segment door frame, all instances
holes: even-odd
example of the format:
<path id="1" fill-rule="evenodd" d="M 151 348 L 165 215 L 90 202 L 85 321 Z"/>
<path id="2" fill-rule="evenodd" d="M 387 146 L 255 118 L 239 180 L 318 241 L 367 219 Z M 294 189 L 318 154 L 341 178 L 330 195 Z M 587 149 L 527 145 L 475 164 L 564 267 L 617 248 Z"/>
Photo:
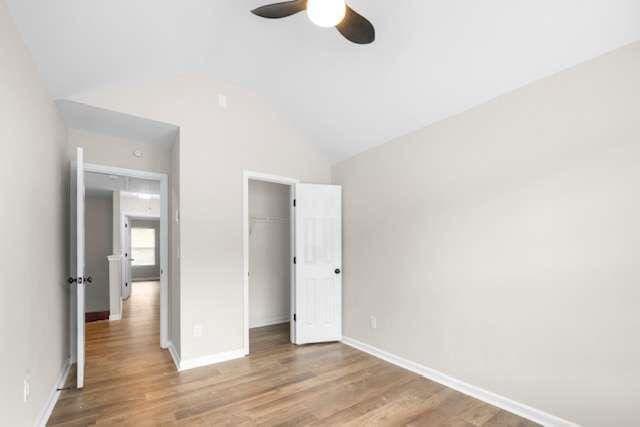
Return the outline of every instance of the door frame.
<path id="1" fill-rule="evenodd" d="M 168 175 L 164 173 L 150 172 L 96 164 L 88 163 L 84 163 L 84 171 L 89 172 L 159 181 L 160 185 L 161 204 L 160 219 L 160 266 L 161 270 L 160 283 L 160 347 L 164 349 L 168 348 L 168 266 L 169 262 L 168 251 L 169 239 L 168 228 L 169 224 L 168 220 L 169 216 L 168 207 Z"/>
<path id="2" fill-rule="evenodd" d="M 295 325 L 293 320 L 295 309 L 295 271 L 293 259 L 295 255 L 295 213 L 293 203 L 295 196 L 295 184 L 300 182 L 298 179 L 246 170 L 244 170 L 242 179 L 243 181 L 243 211 L 242 215 L 243 239 L 243 351 L 245 356 L 250 354 L 250 344 L 249 335 L 250 323 L 249 312 L 250 308 L 249 301 L 249 222 L 250 218 L 249 209 L 249 180 L 276 183 L 286 185 L 290 188 L 290 284 L 290 338 L 292 343 L 296 343 L 296 334 Z"/>

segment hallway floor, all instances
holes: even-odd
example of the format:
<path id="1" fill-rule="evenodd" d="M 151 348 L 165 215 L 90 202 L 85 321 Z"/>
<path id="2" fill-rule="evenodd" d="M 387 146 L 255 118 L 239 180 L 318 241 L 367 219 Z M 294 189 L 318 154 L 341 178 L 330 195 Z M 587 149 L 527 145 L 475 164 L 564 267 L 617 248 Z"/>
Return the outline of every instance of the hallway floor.
<path id="1" fill-rule="evenodd" d="M 140 282 L 134 284 L 131 298 L 125 303 L 123 320 L 114 322 L 103 321 L 87 324 L 87 359 L 85 389 L 72 389 L 63 391 L 48 424 L 56 426 L 119 425 L 133 426 L 172 425 L 208 426 L 221 425 L 400 425 L 466 427 L 491 426 L 535 426 L 531 422 L 462 394 L 340 343 L 304 346 L 300 347 L 290 344 L 288 324 L 251 329 L 251 355 L 245 358 L 177 373 L 168 351 L 159 349 L 159 289 L 157 282 Z M 69 386 L 74 384 L 76 374 L 72 371 L 69 377 Z"/>

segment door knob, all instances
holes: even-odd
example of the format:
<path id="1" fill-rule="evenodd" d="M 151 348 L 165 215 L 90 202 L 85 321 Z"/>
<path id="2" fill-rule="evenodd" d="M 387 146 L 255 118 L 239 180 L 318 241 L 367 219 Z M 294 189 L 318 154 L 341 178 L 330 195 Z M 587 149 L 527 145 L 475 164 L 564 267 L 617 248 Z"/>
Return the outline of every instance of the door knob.
<path id="1" fill-rule="evenodd" d="M 85 283 L 87 283 L 91 284 L 92 282 L 92 278 L 93 277 L 89 276 L 84 279 Z"/>
<path id="2" fill-rule="evenodd" d="M 76 283 L 77 281 L 77 279 L 73 277 L 68 277 L 67 282 L 70 284 Z"/>
<path id="3" fill-rule="evenodd" d="M 342 271 L 338 268 L 337 267 L 334 271 L 335 274 L 340 274 L 341 272 Z"/>

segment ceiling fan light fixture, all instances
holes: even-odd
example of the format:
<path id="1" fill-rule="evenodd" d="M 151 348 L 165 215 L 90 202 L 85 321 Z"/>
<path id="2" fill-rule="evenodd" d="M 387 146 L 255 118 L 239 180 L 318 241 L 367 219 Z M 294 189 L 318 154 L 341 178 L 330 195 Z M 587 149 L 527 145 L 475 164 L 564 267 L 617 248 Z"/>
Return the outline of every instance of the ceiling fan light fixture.
<path id="1" fill-rule="evenodd" d="M 315 24 L 321 27 L 333 27 L 339 24 L 344 19 L 346 12 L 346 5 L 345 0 L 307 0 L 307 14 L 310 20 Z"/>

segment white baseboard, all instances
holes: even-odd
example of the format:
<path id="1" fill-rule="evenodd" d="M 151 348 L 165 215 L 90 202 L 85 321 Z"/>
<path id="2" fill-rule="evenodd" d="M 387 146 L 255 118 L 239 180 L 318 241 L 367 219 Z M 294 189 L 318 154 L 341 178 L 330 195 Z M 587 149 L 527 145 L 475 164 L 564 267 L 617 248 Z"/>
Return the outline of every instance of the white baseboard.
<path id="1" fill-rule="evenodd" d="M 231 360 L 245 357 L 245 353 L 242 349 L 193 358 L 182 360 L 179 356 L 172 342 L 169 342 L 168 349 L 175 365 L 178 371 L 183 371 Z"/>
<path id="2" fill-rule="evenodd" d="M 180 359 L 178 355 L 178 353 L 173 344 L 170 340 L 167 346 L 167 348 L 178 371 L 180 370 Z"/>
<path id="3" fill-rule="evenodd" d="M 268 326 L 285 323 L 289 322 L 289 315 L 287 312 L 286 314 L 277 316 L 273 316 L 269 318 L 258 319 L 254 319 L 250 324 L 250 328 L 254 328 Z"/>
<path id="4" fill-rule="evenodd" d="M 418 374 L 426 378 L 468 395 L 497 407 L 535 422 L 544 426 L 563 427 L 577 427 L 578 425 L 540 410 L 518 402 L 484 389 L 464 382 L 439 371 L 406 359 L 357 340 L 349 337 L 343 337 L 342 342 L 345 344 L 384 360 L 388 362 Z"/>
<path id="5" fill-rule="evenodd" d="M 36 421 L 35 426 L 38 427 L 45 427 L 59 398 L 61 392 L 57 389 L 63 387 L 66 382 L 72 362 L 67 358 L 62 366 L 58 376 L 47 401 Z"/>
<path id="6" fill-rule="evenodd" d="M 121 320 L 121 314 L 110 314 L 109 317 L 109 321 L 112 321 Z"/>

